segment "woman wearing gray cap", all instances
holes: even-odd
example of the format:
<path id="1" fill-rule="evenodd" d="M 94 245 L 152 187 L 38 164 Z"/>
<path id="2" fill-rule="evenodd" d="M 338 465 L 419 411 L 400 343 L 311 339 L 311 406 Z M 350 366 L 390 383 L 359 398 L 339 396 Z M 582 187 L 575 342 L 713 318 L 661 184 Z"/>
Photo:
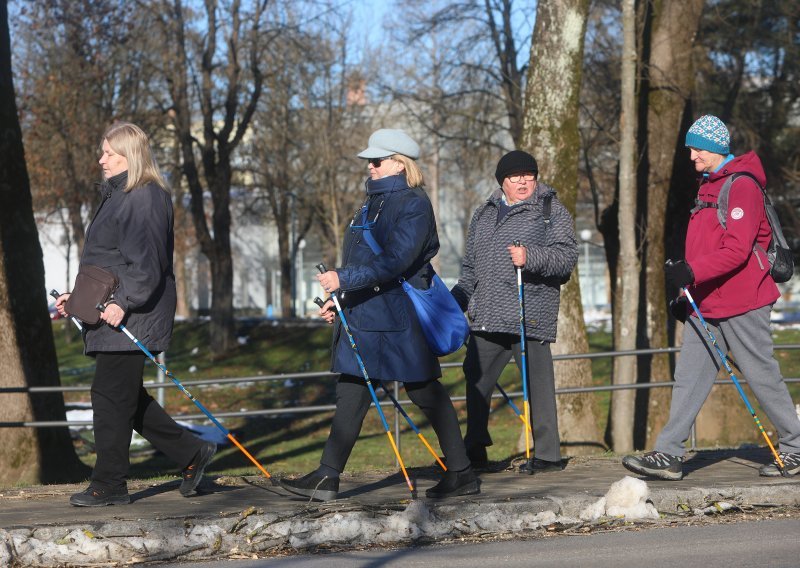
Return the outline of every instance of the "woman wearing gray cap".
<path id="1" fill-rule="evenodd" d="M 479 493 L 479 484 L 467 457 L 455 411 L 446 391 L 439 381 L 441 371 L 438 360 L 428 347 L 411 301 L 401 287 L 401 278 L 420 290 L 429 288 L 433 272 L 428 262 L 437 254 L 439 244 L 432 206 L 423 189 L 423 177 L 415 161 L 419 156 L 419 145 L 402 130 L 381 129 L 370 135 L 368 147 L 357 156 L 367 160 L 369 177 L 366 183 L 366 201 L 356 212 L 345 234 L 341 266 L 317 276 L 325 292 L 336 292 L 370 378 L 374 381 L 401 381 L 409 397 L 423 412 L 435 431 L 449 468 L 438 484 L 426 491 L 426 497 L 437 498 Z M 335 325 L 332 346 L 332 371 L 340 374 L 336 389 L 336 412 L 318 469 L 303 477 L 281 481 L 282 486 L 293 493 L 321 500 L 335 499 L 338 493 L 339 479 L 358 436 L 371 402 L 371 397 L 348 339 L 336 315 L 333 302 L 330 298 L 319 311 L 327 322 Z"/>

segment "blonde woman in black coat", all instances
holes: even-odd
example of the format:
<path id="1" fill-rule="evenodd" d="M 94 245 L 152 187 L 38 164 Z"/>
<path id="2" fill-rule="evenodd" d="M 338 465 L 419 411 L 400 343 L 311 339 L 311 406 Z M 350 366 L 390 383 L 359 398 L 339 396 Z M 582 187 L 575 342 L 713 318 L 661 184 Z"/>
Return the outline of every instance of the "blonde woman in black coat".
<path id="1" fill-rule="evenodd" d="M 115 274 L 120 283 L 96 325 L 84 325 L 85 353 L 97 361 L 91 393 L 97 460 L 87 489 L 71 496 L 70 503 L 75 506 L 100 506 L 130 503 L 127 486 L 131 434 L 135 430 L 178 465 L 182 472 L 181 495 L 193 495 L 202 474 L 217 449 L 215 444 L 202 441 L 178 425 L 148 393 L 143 386 L 144 353 L 117 328 L 122 323 L 154 353 L 166 350 L 171 337 L 176 305 L 176 290 L 172 266 L 173 244 L 173 215 L 171 197 L 155 162 L 147 135 L 137 125 L 121 122 L 110 127 L 103 136 L 100 162 L 103 172 L 103 199 L 87 231 L 80 265 L 99 266 Z M 56 304 L 59 312 L 66 317 L 65 303 L 70 294 L 62 294 Z"/>

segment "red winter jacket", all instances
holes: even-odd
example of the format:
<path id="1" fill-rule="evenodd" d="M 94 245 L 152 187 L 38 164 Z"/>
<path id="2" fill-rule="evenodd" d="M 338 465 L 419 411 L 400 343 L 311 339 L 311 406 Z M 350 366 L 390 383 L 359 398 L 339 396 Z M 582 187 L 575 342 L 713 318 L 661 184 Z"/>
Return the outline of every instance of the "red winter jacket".
<path id="1" fill-rule="evenodd" d="M 685 257 L 695 276 L 695 280 L 690 290 L 704 318 L 722 318 L 738 315 L 774 303 L 781 295 L 769 272 L 769 263 L 765 252 L 771 240 L 771 230 L 765 214 L 762 192 L 751 179 L 741 177 L 734 182 L 729 192 L 727 219 L 727 230 L 720 225 L 715 208 L 704 208 L 691 215 L 687 232 Z M 715 202 L 722 187 L 728 177 L 737 172 L 746 172 L 754 176 L 764 186 L 766 182 L 765 174 L 759 158 L 755 153 L 749 152 L 731 160 L 718 171 L 710 174 L 702 180 L 696 197 L 702 201 Z"/>

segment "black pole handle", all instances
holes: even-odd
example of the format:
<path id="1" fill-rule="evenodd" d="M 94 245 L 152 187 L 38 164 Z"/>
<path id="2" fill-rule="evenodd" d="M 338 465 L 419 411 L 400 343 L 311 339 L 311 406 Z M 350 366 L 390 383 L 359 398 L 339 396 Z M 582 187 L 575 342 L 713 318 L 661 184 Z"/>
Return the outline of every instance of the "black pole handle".
<path id="1" fill-rule="evenodd" d="M 101 312 L 101 313 L 105 311 L 105 306 L 102 304 L 101 303 L 97 303 L 95 307 L 97 309 Z"/>
<path id="2" fill-rule="evenodd" d="M 324 306 L 325 302 L 319 297 L 315 297 L 313 301 L 313 302 L 321 308 Z"/>
<path id="3" fill-rule="evenodd" d="M 324 264 L 322 263 L 320 263 L 316 265 L 316 267 L 320 273 L 325 273 L 327 270 Z"/>
<path id="4" fill-rule="evenodd" d="M 61 294 L 56 290 L 55 289 L 51 289 L 50 293 L 49 293 L 53 298 L 58 299 L 58 296 L 59 298 Z"/>
<path id="5" fill-rule="evenodd" d="M 521 245 L 520 240 L 514 240 L 513 242 L 513 246 L 518 247 L 522 246 Z"/>

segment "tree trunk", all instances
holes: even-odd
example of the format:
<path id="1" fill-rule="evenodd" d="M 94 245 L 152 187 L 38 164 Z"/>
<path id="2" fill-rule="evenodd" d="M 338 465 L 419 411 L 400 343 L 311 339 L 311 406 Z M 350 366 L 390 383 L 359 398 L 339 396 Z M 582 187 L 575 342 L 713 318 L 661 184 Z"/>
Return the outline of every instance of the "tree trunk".
<path id="1" fill-rule="evenodd" d="M 212 298 L 210 316 L 210 345 L 215 356 L 222 355 L 234 347 L 235 343 L 234 339 L 233 292 L 233 263 L 229 248 L 226 254 L 218 254 L 210 261 L 212 286 Z"/>
<path id="2" fill-rule="evenodd" d="M 240 3 L 235 2 L 220 8 L 214 0 L 205 3 L 205 32 L 200 38 L 188 31 L 193 22 L 187 22 L 186 15 L 192 18 L 193 10 L 185 10 L 181 0 L 164 1 L 158 7 L 163 34 L 170 42 L 164 44 L 161 55 L 165 76 L 173 106 L 170 112 L 181 153 L 183 173 L 191 196 L 191 214 L 198 241 L 211 266 L 212 282 L 212 298 L 210 332 L 210 349 L 216 358 L 234 346 L 235 324 L 233 306 L 233 266 L 230 241 L 231 217 L 232 155 L 247 133 L 262 90 L 261 55 L 260 42 L 264 40 L 260 28 L 267 3 L 252 4 L 253 13 L 244 14 Z M 210 229 L 206 207 L 206 192 L 210 193 L 212 205 Z M 219 34 L 225 46 L 222 55 L 217 54 Z M 243 77 L 242 63 L 247 65 L 251 77 L 247 80 Z M 202 136 L 195 132 L 202 123 Z"/>
<path id="3" fill-rule="evenodd" d="M 191 238 L 192 226 L 190 214 L 184 205 L 185 188 L 181 184 L 181 170 L 180 166 L 181 150 L 178 144 L 173 144 L 171 159 L 171 179 L 175 180 L 172 187 L 174 216 L 173 230 L 174 234 L 174 251 L 173 258 L 177 300 L 176 309 L 176 316 L 186 318 L 191 317 L 191 290 L 189 272 L 187 264 L 187 258 L 196 247 L 196 242 Z"/>
<path id="4" fill-rule="evenodd" d="M 648 175 L 645 187 L 647 196 L 646 227 L 643 259 L 645 264 L 647 319 L 646 324 L 647 347 L 664 349 L 668 344 L 663 266 L 665 255 L 664 245 L 668 195 L 676 160 L 686 160 L 685 156 L 676 151 L 682 144 L 679 137 L 683 113 L 694 84 L 694 74 L 691 56 L 703 6 L 703 0 L 663 0 L 654 4 L 652 41 L 648 68 L 647 117 L 647 149 Z M 666 388 L 655 388 L 641 394 L 647 401 L 646 430 L 643 447 L 652 449 L 656 437 L 668 419 L 671 390 Z M 669 356 L 661 355 L 652 358 L 649 382 L 662 382 L 671 380 Z"/>
<path id="5" fill-rule="evenodd" d="M 0 299 L 0 387 L 59 386 L 59 377 L 51 324 L 47 311 L 42 253 L 33 215 L 30 189 L 13 89 L 7 3 L 0 0 Z M 62 481 L 76 481 L 86 477 L 88 470 L 76 456 L 67 427 L 39 429 L 17 428 L 0 428 L 0 486 Z M 65 411 L 62 394 L 3 394 L 0 404 L 0 421 L 65 420 Z"/>
<path id="6" fill-rule="evenodd" d="M 577 196 L 577 172 L 580 142 L 577 125 L 584 39 L 588 9 L 588 0 L 569 0 L 561 2 L 539 2 L 530 58 L 530 69 L 526 92 L 522 147 L 536 155 L 541 178 L 559 190 L 559 198 L 574 216 Z M 592 394 L 571 394 L 558 397 L 560 431 L 562 443 L 569 448 L 571 454 L 589 453 L 603 447 L 601 434 L 598 427 L 596 402 Z M 562 287 L 558 340 L 554 346 L 554 354 L 588 352 L 588 344 L 577 276 Z M 555 368 L 557 387 L 591 386 L 593 381 L 589 360 L 572 360 L 557 363 Z"/>
<path id="7" fill-rule="evenodd" d="M 614 326 L 614 341 L 616 350 L 632 350 L 636 348 L 636 333 L 638 321 L 640 275 L 636 234 L 636 171 L 637 165 L 636 122 L 636 73 L 637 65 L 635 0 L 624 0 L 622 9 L 623 43 L 621 86 L 619 197 L 619 220 L 620 258 L 616 276 L 616 291 L 619 307 L 619 317 Z M 619 390 L 612 392 L 611 409 L 611 432 L 613 449 L 617 452 L 630 452 L 633 448 L 633 430 L 635 406 L 635 390 Z M 637 360 L 632 356 L 614 358 L 613 369 L 613 384 L 618 385 L 630 385 L 636 382 Z"/>
<path id="8" fill-rule="evenodd" d="M 276 224 L 278 235 L 278 241 L 279 263 L 281 275 L 280 280 L 280 291 L 282 312 L 282 316 L 286 318 L 293 315 L 293 304 L 294 296 L 292 292 L 293 264 L 293 260 L 291 238 L 291 231 L 285 222 L 281 222 L 276 216 Z"/>

